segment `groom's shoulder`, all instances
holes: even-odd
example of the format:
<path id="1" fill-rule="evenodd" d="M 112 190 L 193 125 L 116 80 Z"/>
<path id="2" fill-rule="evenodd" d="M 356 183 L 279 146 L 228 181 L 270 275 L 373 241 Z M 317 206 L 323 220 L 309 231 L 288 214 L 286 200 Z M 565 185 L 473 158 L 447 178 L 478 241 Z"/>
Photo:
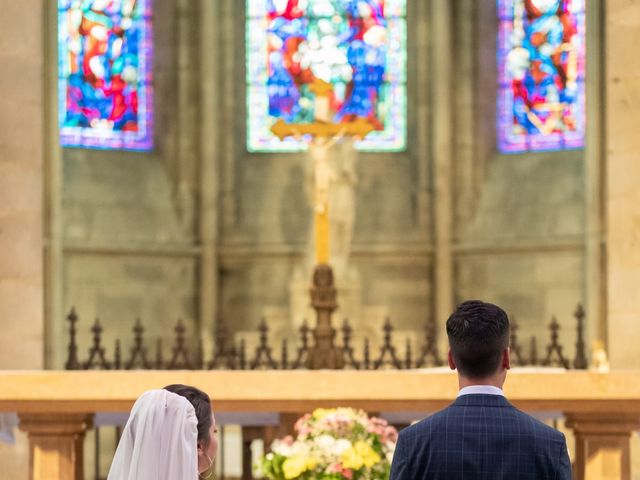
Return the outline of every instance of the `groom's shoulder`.
<path id="1" fill-rule="evenodd" d="M 473 407 L 459 408 L 455 403 L 403 429 L 400 433 L 406 440 L 429 436 L 447 431 L 474 415 L 470 412 L 475 408 L 482 409 L 482 407 Z M 493 415 L 497 414 L 501 417 L 500 422 L 501 428 L 516 429 L 522 434 L 544 441 L 565 442 L 564 435 L 559 431 L 509 404 L 504 408 L 491 411 Z"/>
<path id="2" fill-rule="evenodd" d="M 558 430 L 544 423 L 540 420 L 514 407 L 513 410 L 514 416 L 520 425 L 521 431 L 530 433 L 540 440 L 549 440 L 561 442 L 565 442 L 564 434 Z"/>
<path id="3" fill-rule="evenodd" d="M 452 413 L 451 406 L 449 406 L 428 416 L 421 420 L 403 429 L 400 433 L 406 439 L 413 439 L 437 432 L 446 427 L 448 418 Z"/>

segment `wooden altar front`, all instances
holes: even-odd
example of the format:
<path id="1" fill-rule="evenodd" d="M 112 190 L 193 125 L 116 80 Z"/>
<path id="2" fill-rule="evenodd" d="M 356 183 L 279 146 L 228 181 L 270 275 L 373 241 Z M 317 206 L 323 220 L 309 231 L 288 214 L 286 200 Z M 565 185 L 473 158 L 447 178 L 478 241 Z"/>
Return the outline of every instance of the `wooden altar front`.
<path id="1" fill-rule="evenodd" d="M 92 427 L 93 415 L 98 412 L 128 412 L 136 399 L 143 391 L 174 383 L 183 383 L 197 386 L 211 394 L 215 412 L 276 412 L 281 414 L 305 412 L 317 407 L 350 406 L 372 411 L 397 412 L 431 412 L 448 405 L 457 393 L 457 377 L 453 372 L 409 371 L 68 371 L 8 371 L 0 372 L 0 411 L 18 412 L 21 429 L 28 433 L 30 444 L 30 477 L 34 480 L 74 480 L 82 478 L 82 445 L 85 432 Z M 630 480 L 630 434 L 640 428 L 640 372 L 593 373 L 580 371 L 563 372 L 513 372 L 509 374 L 505 388 L 506 395 L 516 406 L 526 411 L 561 411 L 576 435 L 576 447 L 573 453 L 575 476 L 578 480 Z"/>

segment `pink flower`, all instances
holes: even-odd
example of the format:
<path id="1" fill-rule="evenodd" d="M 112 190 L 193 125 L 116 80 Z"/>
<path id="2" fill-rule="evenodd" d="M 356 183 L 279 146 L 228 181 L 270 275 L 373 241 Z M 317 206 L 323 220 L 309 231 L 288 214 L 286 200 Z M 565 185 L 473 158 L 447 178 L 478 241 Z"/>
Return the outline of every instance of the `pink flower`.
<path id="1" fill-rule="evenodd" d="M 307 436 L 312 431 L 311 427 L 308 422 L 311 418 L 311 414 L 307 413 L 304 416 L 297 420 L 294 426 L 295 431 L 297 431 L 300 436 Z"/>
<path id="2" fill-rule="evenodd" d="M 345 479 L 350 480 L 353 478 L 353 469 L 344 468 L 339 462 L 335 462 L 331 464 L 325 469 L 326 473 L 337 473 L 343 476 Z"/>
<path id="3" fill-rule="evenodd" d="M 384 443 L 390 442 L 395 443 L 397 442 L 398 434 L 397 430 L 392 426 L 387 426 L 384 433 L 383 437 L 385 438 Z"/>

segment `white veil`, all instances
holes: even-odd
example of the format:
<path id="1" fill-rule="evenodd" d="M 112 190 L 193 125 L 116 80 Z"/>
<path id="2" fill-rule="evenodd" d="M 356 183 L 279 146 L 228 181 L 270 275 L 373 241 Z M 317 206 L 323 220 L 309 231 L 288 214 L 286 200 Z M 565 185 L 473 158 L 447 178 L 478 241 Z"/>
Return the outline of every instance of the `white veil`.
<path id="1" fill-rule="evenodd" d="M 197 458 L 197 419 L 194 408 L 186 398 L 165 390 L 151 390 L 142 394 L 135 403 L 121 437 L 108 476 L 108 480 L 198 480 Z"/>

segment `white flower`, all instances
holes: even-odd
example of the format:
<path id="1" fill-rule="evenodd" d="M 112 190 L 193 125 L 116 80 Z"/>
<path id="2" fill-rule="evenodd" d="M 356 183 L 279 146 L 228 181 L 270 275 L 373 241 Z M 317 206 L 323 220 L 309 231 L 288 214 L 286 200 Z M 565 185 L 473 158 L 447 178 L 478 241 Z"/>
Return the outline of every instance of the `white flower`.
<path id="1" fill-rule="evenodd" d="M 304 441 L 296 441 L 292 444 L 291 449 L 291 454 L 293 455 L 297 455 L 308 456 L 311 450 L 311 445 L 308 443 Z"/>
<path id="2" fill-rule="evenodd" d="M 271 450 L 276 453 L 283 456 L 287 457 L 291 455 L 293 450 L 292 445 L 286 443 L 280 440 L 275 440 L 271 446 Z"/>
<path id="3" fill-rule="evenodd" d="M 332 447 L 331 452 L 334 455 L 339 456 L 346 450 L 351 447 L 351 442 L 346 439 L 343 438 L 336 440 Z"/>
<path id="4" fill-rule="evenodd" d="M 333 436 L 327 434 L 323 434 L 315 438 L 316 443 L 319 447 L 324 450 L 330 450 L 334 444 L 335 444 L 336 440 Z"/>

